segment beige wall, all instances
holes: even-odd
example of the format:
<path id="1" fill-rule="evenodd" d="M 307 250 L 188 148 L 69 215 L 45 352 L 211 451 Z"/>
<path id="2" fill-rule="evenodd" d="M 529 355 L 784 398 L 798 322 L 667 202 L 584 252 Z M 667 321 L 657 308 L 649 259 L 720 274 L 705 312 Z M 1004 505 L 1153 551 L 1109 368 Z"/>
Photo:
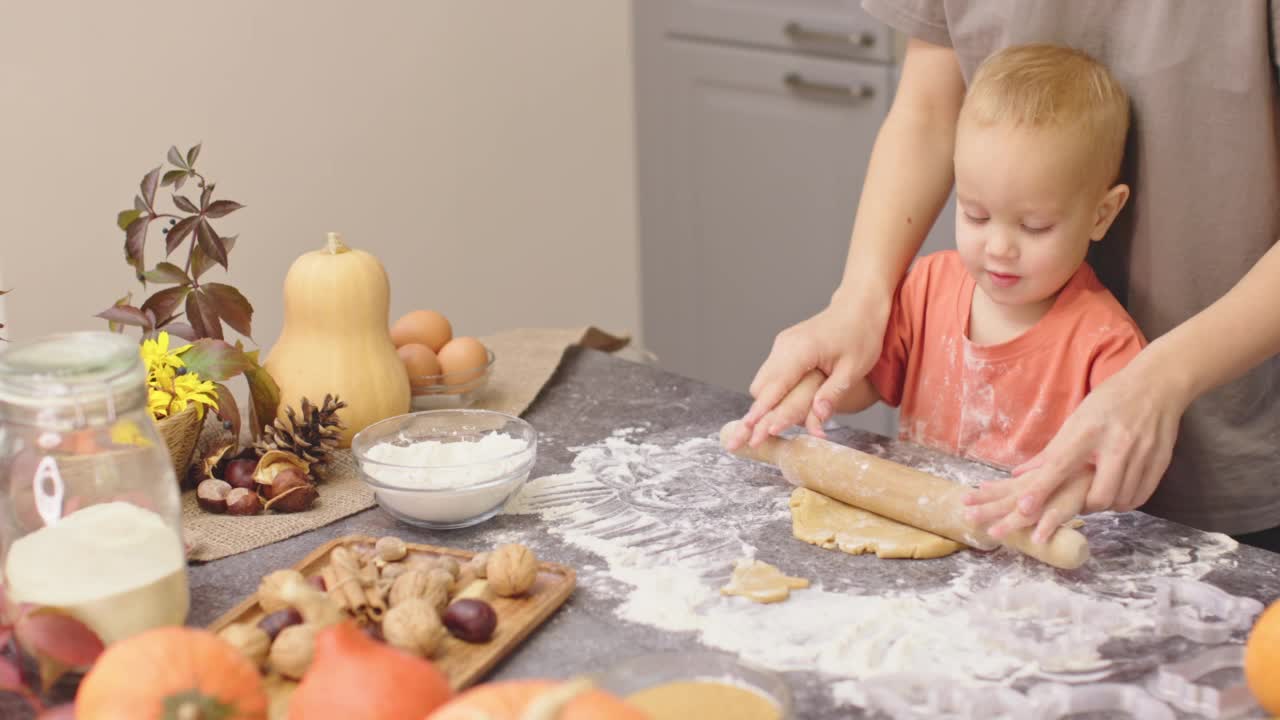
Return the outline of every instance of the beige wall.
<path id="1" fill-rule="evenodd" d="M 85 1 L 8 5 L 0 32 L 0 274 L 15 291 L 1 308 L 10 338 L 102 325 L 90 316 L 127 290 L 139 289 L 123 259 L 123 234 L 114 227 L 115 211 L 128 207 L 142 174 L 162 161 L 169 144 L 205 143 L 198 166 L 218 185 L 218 194 L 249 206 L 216 226 L 241 238 L 231 258 L 231 277 L 256 306 L 255 340 L 268 347 L 280 329 L 280 283 L 290 262 L 333 230 L 382 258 L 392 280 L 392 316 L 424 306 L 447 313 L 461 334 L 480 334 L 514 326 L 596 324 L 614 332 L 639 332 L 629 11 L 626 0 L 408 0 L 375 2 L 299 0 L 132 0 L 108 3 Z M 154 228 L 148 246 L 148 264 L 157 262 L 164 246 Z"/>

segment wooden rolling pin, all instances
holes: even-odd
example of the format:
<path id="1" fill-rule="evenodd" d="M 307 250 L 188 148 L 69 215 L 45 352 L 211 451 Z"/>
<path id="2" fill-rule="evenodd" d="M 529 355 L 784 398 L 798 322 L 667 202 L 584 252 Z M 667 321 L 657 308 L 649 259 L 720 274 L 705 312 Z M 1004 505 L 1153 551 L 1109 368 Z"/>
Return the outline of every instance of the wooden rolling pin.
<path id="1" fill-rule="evenodd" d="M 991 550 L 1002 544 L 1056 567 L 1070 569 L 1079 568 L 1090 556 L 1086 538 L 1073 528 L 1060 527 L 1045 544 L 1035 543 L 1031 538 L 1032 528 L 1014 530 L 999 541 L 965 521 L 963 498 L 970 488 L 895 462 L 811 436 L 788 438 L 769 437 L 756 449 L 745 445 L 734 453 L 739 456 L 778 466 L 789 482 L 843 502 L 982 550 Z M 740 420 L 726 424 L 721 432 L 722 447 L 737 428 Z"/>

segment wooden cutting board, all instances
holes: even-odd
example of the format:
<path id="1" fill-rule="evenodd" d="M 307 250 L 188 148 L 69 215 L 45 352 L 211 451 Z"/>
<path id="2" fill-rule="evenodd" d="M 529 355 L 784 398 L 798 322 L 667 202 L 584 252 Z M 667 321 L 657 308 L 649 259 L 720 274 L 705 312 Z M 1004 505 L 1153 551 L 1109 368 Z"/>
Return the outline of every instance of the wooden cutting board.
<path id="1" fill-rule="evenodd" d="M 536 582 L 526 595 L 514 598 L 497 598 L 491 603 L 498 617 L 495 633 L 489 642 L 481 644 L 466 643 L 449 635 L 432 661 L 447 675 L 455 690 L 463 689 L 477 682 L 555 612 L 570 596 L 576 584 L 576 572 L 570 567 L 554 563 L 540 562 Z M 318 548 L 293 567 L 308 578 L 319 573 L 328 562 L 329 554 L 337 547 L 344 545 L 357 549 L 362 546 L 372 547 L 377 538 L 360 535 L 351 535 L 338 538 Z M 230 624 L 244 622 L 257 623 L 264 614 L 257 603 L 255 593 L 221 616 L 208 627 L 216 633 Z M 421 544 L 407 544 L 409 554 L 453 557 L 461 564 L 478 554 L 458 549 Z"/>

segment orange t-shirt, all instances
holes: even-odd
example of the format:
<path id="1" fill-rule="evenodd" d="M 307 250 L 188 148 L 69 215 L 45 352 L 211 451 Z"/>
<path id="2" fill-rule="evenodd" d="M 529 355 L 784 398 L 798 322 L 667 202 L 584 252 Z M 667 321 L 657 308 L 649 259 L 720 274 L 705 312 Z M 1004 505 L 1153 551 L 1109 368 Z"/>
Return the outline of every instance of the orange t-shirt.
<path id="1" fill-rule="evenodd" d="M 1041 451 L 1087 394 L 1131 360 L 1146 343 L 1135 322 L 1085 263 L 1070 279 L 1043 318 L 1023 334 L 1003 344 L 980 346 L 967 339 L 971 306 L 976 284 L 955 251 L 942 251 L 918 259 L 899 288 L 886 331 L 881 357 L 867 377 L 887 404 L 900 408 L 900 438 L 1006 467 L 1018 465 Z"/>

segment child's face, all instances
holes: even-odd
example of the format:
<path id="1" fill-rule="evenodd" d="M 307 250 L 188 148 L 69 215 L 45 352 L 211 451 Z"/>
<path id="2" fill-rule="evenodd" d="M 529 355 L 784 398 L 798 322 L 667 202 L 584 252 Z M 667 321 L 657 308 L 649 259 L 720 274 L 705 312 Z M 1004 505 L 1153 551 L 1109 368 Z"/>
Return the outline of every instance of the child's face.
<path id="1" fill-rule="evenodd" d="M 955 164 L 957 203 L 956 229 L 958 254 L 985 294 L 1000 305 L 1025 305 L 1043 303 L 1047 307 L 1084 260 L 1090 242 L 1100 240 L 1129 194 L 1126 186 L 1105 187 L 1089 146 L 1059 130 L 982 124 L 962 119 L 956 135 Z"/>

